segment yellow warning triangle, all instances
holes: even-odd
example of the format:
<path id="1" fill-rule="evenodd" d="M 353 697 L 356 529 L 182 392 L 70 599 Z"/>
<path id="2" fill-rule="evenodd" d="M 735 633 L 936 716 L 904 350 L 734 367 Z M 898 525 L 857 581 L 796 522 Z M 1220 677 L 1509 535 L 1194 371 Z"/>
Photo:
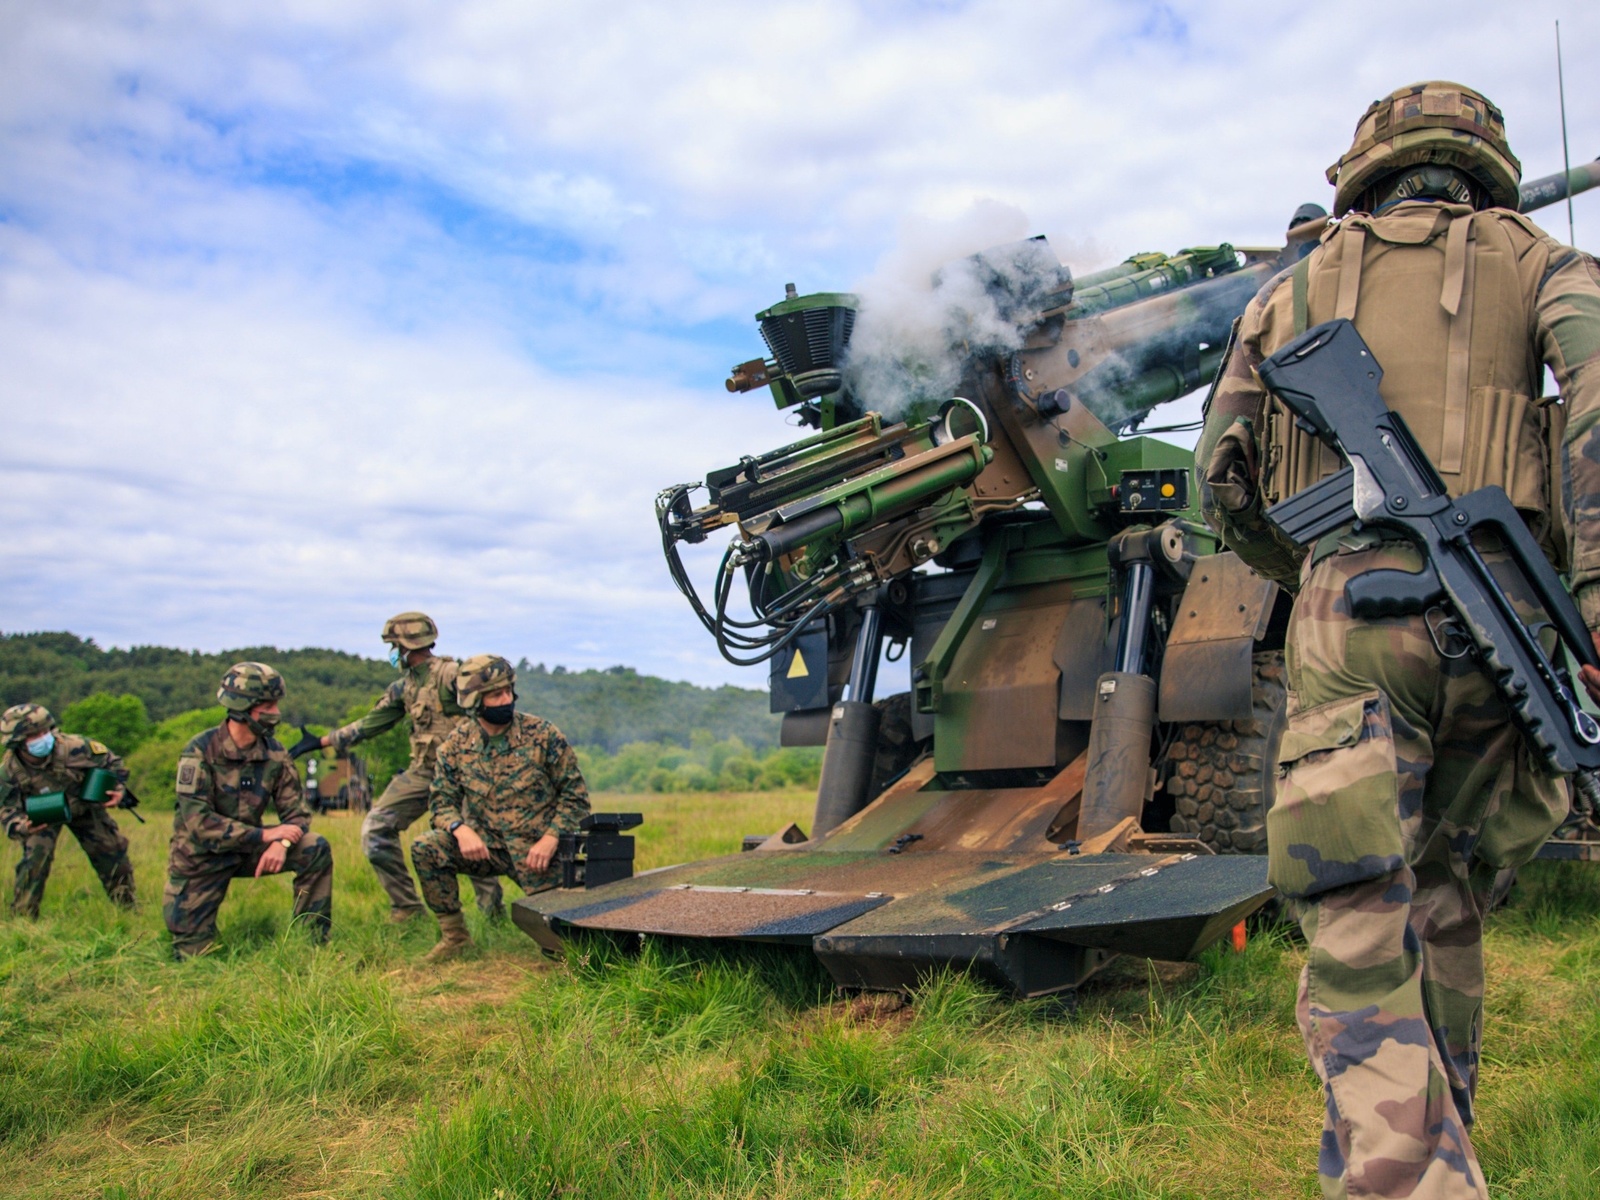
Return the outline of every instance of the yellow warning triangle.
<path id="1" fill-rule="evenodd" d="M 809 672 L 804 661 L 802 653 L 797 649 L 787 673 L 786 677 L 790 679 L 809 677 Z"/>

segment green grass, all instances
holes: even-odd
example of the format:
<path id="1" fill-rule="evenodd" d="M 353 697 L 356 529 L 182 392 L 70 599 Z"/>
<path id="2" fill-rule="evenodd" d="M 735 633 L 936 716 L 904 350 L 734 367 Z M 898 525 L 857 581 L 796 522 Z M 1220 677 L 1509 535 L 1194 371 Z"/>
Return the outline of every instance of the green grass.
<path id="1" fill-rule="evenodd" d="M 392 928 L 347 816 L 320 820 L 337 853 L 334 942 L 316 950 L 290 925 L 288 881 L 239 882 L 224 909 L 218 954 L 181 966 L 170 963 L 158 912 L 166 829 L 157 814 L 132 832 L 142 911 L 125 917 L 106 903 L 74 842 L 63 842 L 41 922 L 0 921 L 0 1190 L 17 1197 L 638 1197 L 1311 1197 L 1321 1100 L 1292 1023 L 1292 991 L 1301 951 L 1286 935 L 1256 935 L 1243 954 L 1218 949 L 1196 966 L 1120 963 L 1087 990 L 1077 1011 L 1007 1001 L 963 976 L 936 979 L 910 1005 L 836 994 L 811 956 L 782 950 L 691 957 L 655 943 L 633 957 L 595 946 L 551 963 L 512 927 L 486 927 L 467 905 L 481 954 L 438 970 L 418 966 L 434 928 Z M 1549 864 L 1531 870 L 1490 931 L 1491 988 L 1478 1146 L 1497 1197 L 1594 1197 L 1600 1180 L 1600 868 Z M 600 808 L 644 810 L 641 867 L 735 849 L 741 835 L 809 821 L 807 797 L 796 793 L 602 797 Z M 17 854 L 11 844 L 0 859 L 7 880 Z"/>

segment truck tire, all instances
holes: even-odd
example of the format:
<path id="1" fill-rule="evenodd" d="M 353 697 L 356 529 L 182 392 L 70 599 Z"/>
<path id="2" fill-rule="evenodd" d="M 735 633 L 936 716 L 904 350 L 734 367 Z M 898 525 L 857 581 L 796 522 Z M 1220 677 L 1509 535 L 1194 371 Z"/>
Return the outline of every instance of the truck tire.
<path id="1" fill-rule="evenodd" d="M 1287 695 L 1282 651 L 1266 651 L 1253 655 L 1252 716 L 1246 720 L 1186 723 L 1179 727 L 1168 749 L 1165 783 L 1174 805 L 1170 832 L 1199 839 L 1220 854 L 1265 854 L 1267 846 L 1265 816 L 1274 799 L 1278 747 L 1285 727 Z"/>
<path id="2" fill-rule="evenodd" d="M 881 718 L 868 791 L 869 800 L 874 799 L 895 779 L 913 764 L 925 752 L 926 744 L 915 739 L 912 726 L 911 694 L 904 691 L 874 702 Z"/>

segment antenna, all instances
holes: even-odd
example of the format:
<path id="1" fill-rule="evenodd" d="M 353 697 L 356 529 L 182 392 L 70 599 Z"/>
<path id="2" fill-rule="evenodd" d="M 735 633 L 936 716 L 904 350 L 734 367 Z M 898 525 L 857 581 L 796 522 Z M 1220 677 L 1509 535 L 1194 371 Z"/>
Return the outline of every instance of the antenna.
<path id="1" fill-rule="evenodd" d="M 1569 245 L 1575 245 L 1575 236 L 1573 218 L 1571 171 L 1565 107 L 1564 86 L 1559 20 L 1555 20 L 1555 26 L 1558 67 L 1558 88 L 1560 99 L 1560 106 L 1565 178 L 1564 189 L 1569 220 Z"/>

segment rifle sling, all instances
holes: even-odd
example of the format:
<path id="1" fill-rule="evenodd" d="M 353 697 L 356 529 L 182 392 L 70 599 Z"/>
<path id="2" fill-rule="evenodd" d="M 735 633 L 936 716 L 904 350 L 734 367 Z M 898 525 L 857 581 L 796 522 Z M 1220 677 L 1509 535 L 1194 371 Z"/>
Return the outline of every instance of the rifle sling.
<path id="1" fill-rule="evenodd" d="M 1472 236 L 1472 217 L 1469 213 L 1452 220 L 1446 239 L 1444 279 L 1440 299 L 1441 306 L 1450 314 L 1444 396 L 1443 435 L 1438 469 L 1445 474 L 1459 474 L 1462 469 L 1467 430 L 1470 393 L 1470 347 L 1475 267 L 1474 257 L 1469 251 L 1468 243 Z"/>

